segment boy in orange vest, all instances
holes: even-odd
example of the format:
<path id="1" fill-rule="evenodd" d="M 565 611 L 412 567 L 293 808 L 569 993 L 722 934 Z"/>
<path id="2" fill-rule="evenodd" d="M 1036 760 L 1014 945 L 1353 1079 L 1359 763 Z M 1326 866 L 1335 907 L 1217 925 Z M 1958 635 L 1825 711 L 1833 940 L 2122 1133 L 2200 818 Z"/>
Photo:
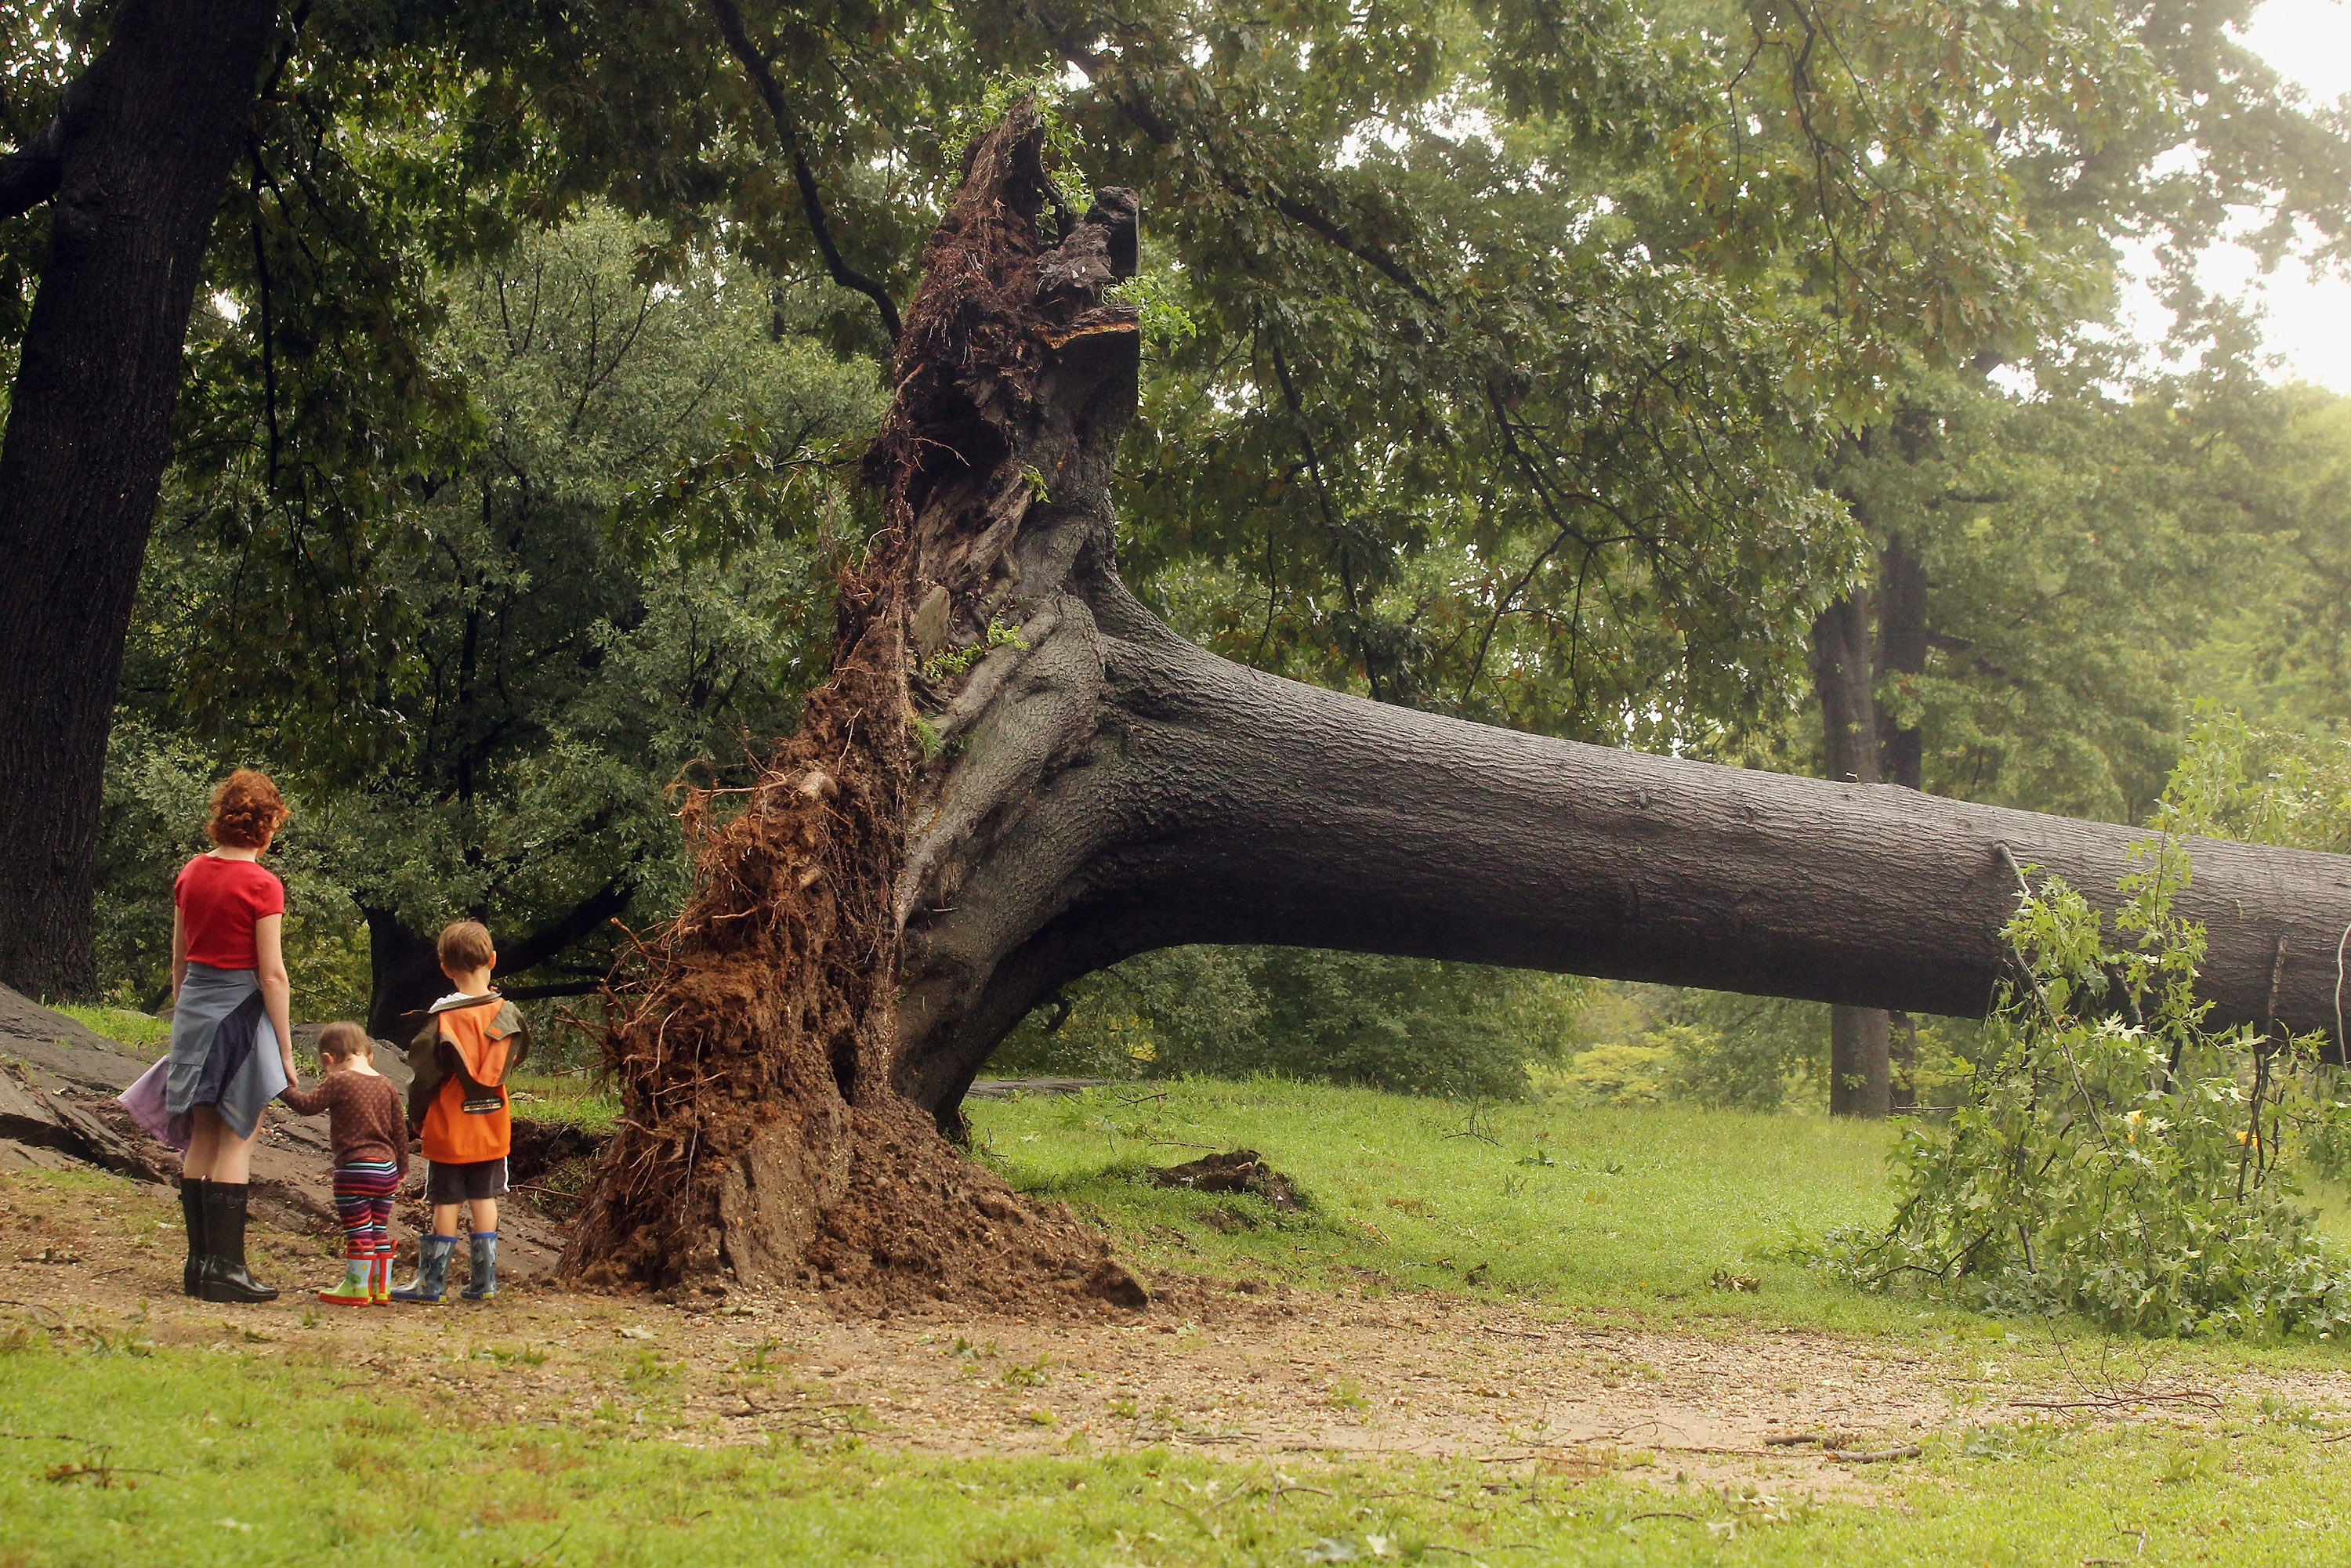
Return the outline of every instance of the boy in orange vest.
<path id="1" fill-rule="evenodd" d="M 512 1134 L 504 1080 L 527 1053 L 528 1035 L 518 1010 L 491 987 L 497 957 L 488 932 L 479 922 L 465 920 L 445 926 L 436 944 L 440 967 L 456 990 L 436 1002 L 407 1055 L 413 1074 L 407 1116 L 430 1163 L 425 1197 L 432 1207 L 433 1233 L 421 1239 L 417 1277 L 390 1293 L 394 1301 L 445 1302 L 460 1204 L 471 1208 L 471 1273 L 462 1295 L 475 1301 L 496 1296 L 496 1200 L 507 1192 L 507 1163 Z"/>

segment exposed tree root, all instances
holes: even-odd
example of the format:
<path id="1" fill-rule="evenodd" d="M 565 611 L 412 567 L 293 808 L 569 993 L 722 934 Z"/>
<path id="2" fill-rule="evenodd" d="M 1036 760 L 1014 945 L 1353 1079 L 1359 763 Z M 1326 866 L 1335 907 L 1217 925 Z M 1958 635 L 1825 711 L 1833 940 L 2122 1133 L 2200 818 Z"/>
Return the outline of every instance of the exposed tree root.
<path id="1" fill-rule="evenodd" d="M 1036 336 L 1039 247 L 1033 220 L 1047 196 L 1035 112 L 1022 108 L 974 149 L 962 193 L 933 239 L 896 364 L 899 392 L 866 469 L 883 498 L 885 527 L 862 570 L 842 579 L 833 672 L 747 800 L 692 793 L 681 816 L 698 864 L 695 889 L 679 918 L 645 946 L 643 976 L 611 993 L 608 1054 L 625 1113 L 600 1166 L 564 1270 L 579 1281 L 715 1291 L 732 1282 L 816 1284 L 861 1305 L 942 1297 L 1013 1304 L 1085 1296 L 1126 1308 L 1144 1304 L 1141 1286 L 1111 1258 L 1107 1242 L 1058 1207 L 1032 1208 L 996 1176 L 957 1156 L 926 1115 L 892 1088 L 900 923 L 894 902 L 915 788 L 910 658 L 982 638 L 1017 573 L 1004 549 L 1027 500 L 1020 436 L 1046 347 Z M 909 602 L 915 604 L 920 647 L 908 647 Z"/>

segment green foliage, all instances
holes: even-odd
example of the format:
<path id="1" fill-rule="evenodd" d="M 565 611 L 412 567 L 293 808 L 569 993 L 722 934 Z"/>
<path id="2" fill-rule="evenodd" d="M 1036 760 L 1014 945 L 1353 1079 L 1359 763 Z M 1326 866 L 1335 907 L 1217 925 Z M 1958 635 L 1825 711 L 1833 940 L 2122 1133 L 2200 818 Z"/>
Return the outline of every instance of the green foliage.
<path id="1" fill-rule="evenodd" d="M 1813 1004 L 1656 986 L 1608 984 L 1593 987 L 1573 1029 L 1584 1045 L 1548 1081 L 1588 1104 L 1651 1103 L 1666 1101 L 1729 1109 L 1772 1112 L 1793 1104 L 1810 1109 L 1823 1104 L 1828 1023 L 1825 1008 Z"/>
<path id="2" fill-rule="evenodd" d="M 2116 1329 L 2162 1335 L 2332 1333 L 2351 1327 L 2351 1292 L 2340 1250 L 2320 1240 L 2284 1165 L 2287 1143 L 2307 1124 L 2334 1121 L 2336 1106 L 2312 1097 L 2302 1071 L 2317 1059 L 2317 1036 L 2287 1042 L 2206 1030 L 2192 988 L 2204 933 L 2170 908 L 2190 872 L 2184 846 L 2170 837 L 2142 846 L 2143 867 L 2124 879 L 2113 941 L 2097 909 L 2053 878 L 2025 897 L 2005 931 L 2025 971 L 1996 1009 L 1965 1100 L 1941 1127 L 1907 1129 L 1893 1155 L 1899 1209 L 1891 1228 L 1832 1233 L 1818 1254 L 1831 1270 L 1872 1289 L 1911 1284 L 2001 1312 L 2077 1312 Z"/>
<path id="3" fill-rule="evenodd" d="M 235 753 L 216 760 L 187 737 L 162 734 L 137 716 L 120 717 L 110 740 L 99 843 L 96 921 L 101 976 L 108 998 L 140 1012 L 152 1011 L 169 996 L 172 881 L 187 859 L 211 847 L 203 829 L 209 791 L 222 771 L 252 759 Z M 368 938 L 360 913 L 329 864 L 325 848 L 331 841 L 308 800 L 297 789 L 288 796 L 294 815 L 275 841 L 266 864 L 286 886 L 287 906 L 281 932 L 295 1018 L 305 1019 L 363 1017 L 369 988 Z"/>
<path id="4" fill-rule="evenodd" d="M 985 640 L 967 647 L 944 650 L 923 661 L 920 669 L 923 675 L 936 682 L 958 679 L 989 653 L 1000 647 L 1010 646 L 1025 649 L 1027 644 L 1020 635 L 1019 627 L 1000 619 L 991 620 Z"/>
<path id="5" fill-rule="evenodd" d="M 2194 831 L 2244 841 L 2351 854 L 2351 729 L 2334 734 L 2265 728 L 2207 702 L 2198 707 L 2168 791 Z"/>
<path id="6" fill-rule="evenodd" d="M 1370 1085 L 1404 1092 L 1483 1098 L 1518 1097 L 1528 1092 L 1528 1064 L 1558 1058 L 1580 982 L 1506 970 L 1290 948 L 1188 947 L 1148 953 L 1075 983 L 1015 1029 L 992 1061 L 997 1071 L 1053 1071 L 1107 1076 L 1272 1073 L 1286 1077 Z"/>
<path id="7" fill-rule="evenodd" d="M 1601 1044 L 1579 1052 L 1559 1075 L 1556 1082 L 1586 1103 L 1620 1105 L 1654 1104 L 1666 1099 L 1676 1053 L 1671 1045 Z"/>
<path id="8" fill-rule="evenodd" d="M 1136 305 L 1145 354 L 1155 355 L 1170 353 L 1199 336 L 1199 325 L 1183 303 L 1183 287 L 1176 273 L 1173 269 L 1143 271 L 1113 286 L 1104 295 L 1108 300 Z"/>
<path id="9" fill-rule="evenodd" d="M 152 549 L 112 762 L 100 898 L 110 975 L 145 993 L 156 985 L 158 845 L 185 832 L 208 777 L 231 758 L 275 768 L 299 797 L 287 862 L 333 890 L 343 939 L 360 944 L 359 915 L 418 935 L 463 912 L 488 918 L 504 945 L 573 925 L 589 945 L 556 974 L 598 973 L 611 934 L 598 909 L 654 918 L 684 879 L 665 789 L 684 767 L 738 773 L 790 722 L 799 690 L 823 669 L 828 608 L 823 565 L 855 524 L 827 465 L 876 412 L 869 372 L 778 328 L 770 292 L 716 254 L 647 272 L 657 231 L 603 211 L 437 277 L 444 309 L 430 345 L 436 371 L 463 392 L 462 416 L 442 449 L 406 451 L 363 508 L 321 519 L 288 474 L 339 461 L 306 413 L 280 423 L 275 468 L 262 441 L 221 442 L 233 459 L 210 467 L 194 447 L 172 476 L 180 518 Z M 251 337 L 248 320 L 212 319 L 201 352 L 231 356 Z M 319 528 L 344 553 L 322 576 L 298 546 L 306 527 Z M 256 411 L 222 406 L 204 416 L 251 434 Z"/>
<path id="10" fill-rule="evenodd" d="M 999 77 L 988 79 L 977 102 L 959 107 L 951 118 L 951 128 L 940 145 L 946 170 L 960 172 L 973 142 L 996 127 L 1014 107 L 1025 100 L 1034 103 L 1044 129 L 1043 162 L 1049 173 L 1075 186 L 1083 183 L 1079 163 L 1083 151 L 1081 134 L 1069 113 L 1070 87 L 1057 73 L 1040 71 L 1031 74 Z"/>

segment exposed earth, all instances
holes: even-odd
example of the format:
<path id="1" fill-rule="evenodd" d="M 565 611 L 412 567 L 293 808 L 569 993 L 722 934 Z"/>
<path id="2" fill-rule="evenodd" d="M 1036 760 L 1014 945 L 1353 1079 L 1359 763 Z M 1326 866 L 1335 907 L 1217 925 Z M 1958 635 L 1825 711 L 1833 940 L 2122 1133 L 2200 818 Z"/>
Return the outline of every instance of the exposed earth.
<path id="1" fill-rule="evenodd" d="M 256 1167 L 262 1210 L 250 1247 L 256 1273 L 286 1289 L 278 1302 L 249 1307 L 193 1302 L 178 1291 L 183 1244 L 174 1195 L 161 1183 L 104 1173 L 52 1147 L 0 1140 L 0 1320 L 64 1334 L 212 1345 L 243 1355 L 284 1357 L 486 1416 L 565 1427 L 619 1423 L 694 1445 L 857 1433 L 868 1443 L 931 1451 L 1008 1453 L 1184 1444 L 1292 1464 L 1324 1458 L 1467 1456 L 1509 1469 L 1579 1473 L 1625 1469 L 1663 1483 L 1757 1483 L 1786 1494 L 1865 1494 L 1924 1432 L 2069 1416 L 2201 1426 L 2221 1401 L 2273 1396 L 2325 1412 L 2351 1410 L 2351 1374 L 2242 1372 L 2190 1387 L 2156 1364 L 2069 1364 L 2035 1341 L 1909 1345 L 1808 1330 L 1726 1327 L 1716 1333 L 1448 1297 L 1310 1292 L 1277 1283 L 1155 1273 L 1148 1308 L 1126 1312 L 1082 1296 L 1019 1318 L 940 1303 L 914 1312 L 842 1315 L 811 1292 L 743 1293 L 686 1303 L 560 1290 L 549 1280 L 562 1228 L 523 1194 L 503 1212 L 511 1281 L 499 1301 L 434 1308 L 335 1309 L 310 1297 L 340 1267 L 325 1194 L 324 1119 L 276 1119 Z M 37 1040 L 19 998 L 0 1044 L 31 1088 L 96 1112 L 107 1080 L 145 1066 L 87 1030 Z M 412 1249 L 421 1207 L 410 1194 L 399 1221 Z"/>

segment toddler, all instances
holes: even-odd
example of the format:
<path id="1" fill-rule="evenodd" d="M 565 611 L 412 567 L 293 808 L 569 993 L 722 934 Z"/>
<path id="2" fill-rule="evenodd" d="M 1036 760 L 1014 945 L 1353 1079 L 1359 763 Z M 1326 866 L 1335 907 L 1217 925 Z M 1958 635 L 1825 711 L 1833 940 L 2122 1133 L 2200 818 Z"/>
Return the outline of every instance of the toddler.
<path id="1" fill-rule="evenodd" d="M 316 1089 L 306 1092 L 289 1086 L 280 1097 L 300 1114 L 329 1112 L 333 1161 L 333 1196 L 345 1239 L 346 1274 L 338 1285 L 317 1292 L 321 1302 L 339 1305 L 389 1304 L 392 1247 L 390 1231 L 393 1196 L 408 1167 L 406 1124 L 396 1090 L 372 1065 L 372 1042 L 358 1024 L 338 1021 L 325 1028 L 318 1043 L 325 1075 Z"/>

